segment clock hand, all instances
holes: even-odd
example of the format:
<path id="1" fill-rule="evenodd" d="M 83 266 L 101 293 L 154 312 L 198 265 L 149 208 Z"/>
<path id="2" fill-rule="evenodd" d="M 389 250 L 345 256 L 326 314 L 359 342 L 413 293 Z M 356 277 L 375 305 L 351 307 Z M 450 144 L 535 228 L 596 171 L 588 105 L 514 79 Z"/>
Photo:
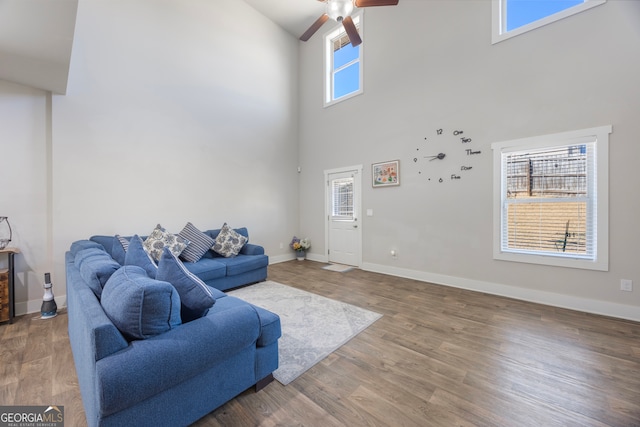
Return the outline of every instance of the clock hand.
<path id="1" fill-rule="evenodd" d="M 429 158 L 430 160 L 428 161 L 431 161 L 437 159 L 441 160 L 445 158 L 445 153 L 440 153 L 434 156 L 425 156 L 425 158 Z"/>

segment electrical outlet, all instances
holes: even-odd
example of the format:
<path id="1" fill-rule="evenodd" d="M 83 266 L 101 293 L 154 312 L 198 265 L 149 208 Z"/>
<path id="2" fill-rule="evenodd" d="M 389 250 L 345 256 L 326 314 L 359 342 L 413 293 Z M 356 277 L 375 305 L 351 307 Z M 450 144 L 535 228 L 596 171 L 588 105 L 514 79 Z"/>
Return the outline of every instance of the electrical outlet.
<path id="1" fill-rule="evenodd" d="M 281 241 L 280 245 L 280 249 L 283 249 L 284 247 L 284 245 Z"/>
<path id="2" fill-rule="evenodd" d="M 626 279 L 621 279 L 620 284 L 620 290 L 625 291 L 632 292 L 633 290 L 633 284 L 632 280 Z"/>

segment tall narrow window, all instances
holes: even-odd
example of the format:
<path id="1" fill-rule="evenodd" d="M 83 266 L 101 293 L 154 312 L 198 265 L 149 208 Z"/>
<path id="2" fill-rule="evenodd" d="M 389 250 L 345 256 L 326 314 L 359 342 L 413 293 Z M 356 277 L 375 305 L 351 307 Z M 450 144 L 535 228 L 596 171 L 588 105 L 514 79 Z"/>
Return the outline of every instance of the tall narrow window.
<path id="1" fill-rule="evenodd" d="M 354 177 L 348 177 L 346 178 L 339 178 L 331 181 L 332 207 L 332 216 L 334 220 L 353 220 L 354 216 L 354 204 L 353 195 Z"/>
<path id="2" fill-rule="evenodd" d="M 353 48 L 344 29 L 341 25 L 325 36 L 325 106 L 328 106 L 356 95 L 362 93 L 362 44 Z M 352 18 L 360 34 L 362 35 L 362 14 L 356 14 Z"/>
<path id="3" fill-rule="evenodd" d="M 607 243 L 607 166 L 608 136 L 611 126 L 586 130 L 494 144 L 495 177 L 494 190 L 497 199 L 496 214 L 496 236 L 495 258 L 500 259 L 597 269 L 602 270 L 608 268 Z"/>
<path id="4" fill-rule="evenodd" d="M 493 0 L 492 9 L 493 30 L 492 35 L 492 42 L 496 43 L 517 35 L 521 34 L 600 5 L 608 0 Z"/>

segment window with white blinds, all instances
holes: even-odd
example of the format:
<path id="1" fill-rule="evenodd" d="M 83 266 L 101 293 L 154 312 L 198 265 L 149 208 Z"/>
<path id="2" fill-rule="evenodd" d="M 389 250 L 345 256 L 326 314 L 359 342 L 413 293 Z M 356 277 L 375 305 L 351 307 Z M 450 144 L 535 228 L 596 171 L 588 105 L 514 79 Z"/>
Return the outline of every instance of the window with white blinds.
<path id="1" fill-rule="evenodd" d="M 493 144 L 496 171 L 494 183 L 498 202 L 496 220 L 496 233 L 498 238 L 494 250 L 495 258 L 502 259 L 598 269 L 608 268 L 606 223 L 607 219 L 607 166 L 602 157 L 606 160 L 608 149 L 608 135 L 612 127 L 603 127 L 585 130 Z"/>
<path id="2" fill-rule="evenodd" d="M 332 216 L 334 220 L 354 220 L 354 177 L 349 177 L 347 178 L 342 178 L 331 180 L 332 208 Z"/>

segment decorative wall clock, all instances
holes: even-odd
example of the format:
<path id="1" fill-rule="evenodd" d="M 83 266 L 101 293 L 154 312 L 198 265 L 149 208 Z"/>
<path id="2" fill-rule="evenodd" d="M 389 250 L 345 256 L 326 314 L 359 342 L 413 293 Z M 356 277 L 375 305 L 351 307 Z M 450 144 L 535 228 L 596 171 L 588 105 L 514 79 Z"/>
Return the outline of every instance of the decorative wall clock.
<path id="1" fill-rule="evenodd" d="M 435 135 L 424 138 L 426 145 L 416 148 L 412 162 L 417 170 L 418 175 L 425 176 L 428 182 L 442 183 L 461 180 L 465 176 L 473 169 L 473 157 L 481 154 L 481 150 L 473 148 L 473 139 L 464 134 L 463 130 L 446 131 L 441 128 L 435 130 Z"/>

